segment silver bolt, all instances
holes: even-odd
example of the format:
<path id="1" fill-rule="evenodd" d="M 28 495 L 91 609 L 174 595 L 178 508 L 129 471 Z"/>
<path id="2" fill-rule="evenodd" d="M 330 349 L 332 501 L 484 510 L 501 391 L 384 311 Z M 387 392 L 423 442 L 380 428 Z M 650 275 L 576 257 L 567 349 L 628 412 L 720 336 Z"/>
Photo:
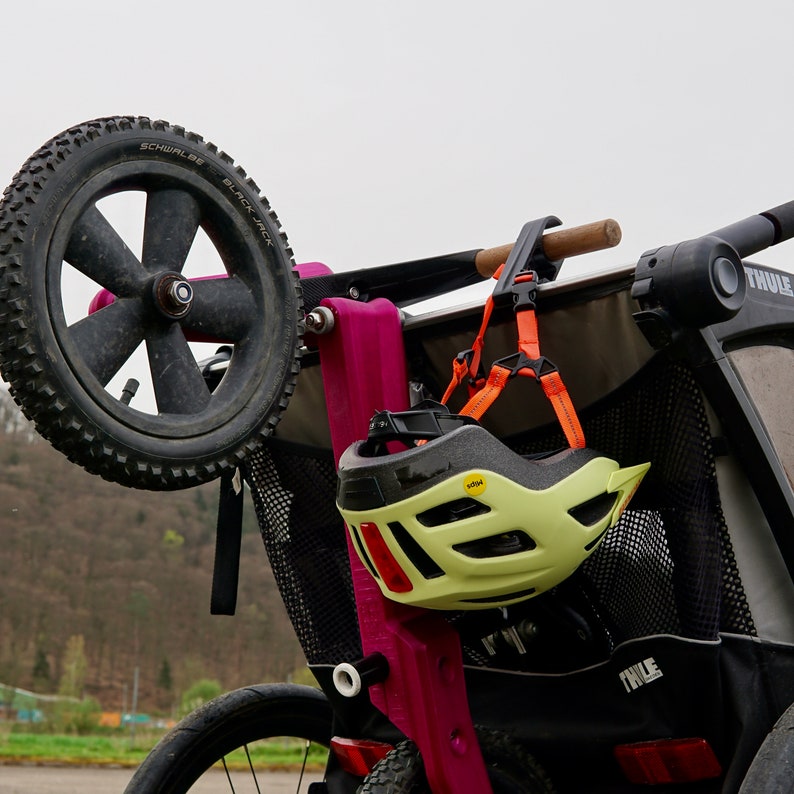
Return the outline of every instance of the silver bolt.
<path id="1" fill-rule="evenodd" d="M 153 286 L 155 303 L 164 314 L 171 319 L 176 319 L 185 316 L 190 309 L 194 295 L 193 289 L 190 283 L 179 274 L 166 272 L 156 279 Z"/>
<path id="2" fill-rule="evenodd" d="M 193 296 L 193 291 L 191 285 L 185 281 L 174 281 L 169 283 L 166 289 L 166 293 L 175 307 L 184 307 L 189 305 Z"/>
<path id="3" fill-rule="evenodd" d="M 332 310 L 327 307 L 320 306 L 315 309 L 305 316 L 305 324 L 307 329 L 316 334 L 326 334 L 333 330 L 334 326 L 334 316 Z"/>
<path id="4" fill-rule="evenodd" d="M 355 286 L 351 286 L 348 291 L 349 297 L 354 300 L 358 300 L 360 296 L 360 290 Z"/>

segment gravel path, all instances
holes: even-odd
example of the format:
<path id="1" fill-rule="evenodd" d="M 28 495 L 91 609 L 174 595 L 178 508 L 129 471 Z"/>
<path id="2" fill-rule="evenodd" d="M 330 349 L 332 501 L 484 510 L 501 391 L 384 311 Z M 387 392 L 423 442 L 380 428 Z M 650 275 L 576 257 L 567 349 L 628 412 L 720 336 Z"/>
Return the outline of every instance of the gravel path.
<path id="1" fill-rule="evenodd" d="M 0 768 L 0 794 L 121 794 L 132 776 L 134 770 L 125 769 L 19 766 L 2 766 Z M 295 794 L 298 778 L 297 774 L 273 772 L 260 775 L 259 782 L 263 794 Z M 191 790 L 197 794 L 215 794 L 229 790 L 225 776 L 221 773 L 213 773 L 213 778 Z M 322 778 L 315 775 L 305 775 L 301 792 L 305 791 L 308 783 Z M 249 790 L 235 781 L 235 794 L 245 794 Z M 252 782 L 250 790 L 257 791 Z"/>

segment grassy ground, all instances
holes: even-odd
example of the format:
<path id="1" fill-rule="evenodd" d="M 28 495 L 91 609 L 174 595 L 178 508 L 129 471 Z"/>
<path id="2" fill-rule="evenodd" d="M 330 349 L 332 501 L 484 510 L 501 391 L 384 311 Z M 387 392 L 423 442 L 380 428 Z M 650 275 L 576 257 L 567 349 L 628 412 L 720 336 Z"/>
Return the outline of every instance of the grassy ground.
<path id="1" fill-rule="evenodd" d="M 129 736 L 82 736 L 12 733 L 0 734 L 0 763 L 92 764 L 115 765 L 130 767 L 136 766 L 141 762 L 156 739 L 145 747 L 139 739 L 132 748 Z"/>
<path id="2" fill-rule="evenodd" d="M 0 764 L 27 763 L 73 765 L 109 765 L 136 768 L 159 738 L 159 735 L 137 735 L 133 745 L 128 735 L 98 736 L 80 736 L 0 732 Z M 248 747 L 254 765 L 260 768 L 281 769 L 300 768 L 306 748 L 297 740 L 274 739 Z M 309 757 L 309 766 L 316 769 L 325 767 L 325 754 L 323 747 L 311 750 Z M 227 758 L 227 763 L 233 766 L 248 764 L 243 750 Z"/>

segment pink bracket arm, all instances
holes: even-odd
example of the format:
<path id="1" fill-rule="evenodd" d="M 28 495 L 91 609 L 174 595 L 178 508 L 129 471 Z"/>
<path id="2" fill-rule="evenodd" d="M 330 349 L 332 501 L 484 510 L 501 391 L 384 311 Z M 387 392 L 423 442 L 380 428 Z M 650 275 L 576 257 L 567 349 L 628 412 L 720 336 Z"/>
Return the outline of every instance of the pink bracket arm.
<path id="1" fill-rule="evenodd" d="M 369 688 L 371 701 L 404 733 L 416 743 L 422 755 L 430 787 L 434 794 L 452 794 L 463 791 L 490 794 L 491 788 L 471 720 L 465 686 L 459 637 L 439 613 L 405 606 L 386 599 L 353 550 L 348 537 L 348 544 L 364 655 L 380 652 L 390 662 L 388 679 Z M 370 418 L 376 410 L 405 410 L 408 406 L 408 390 L 401 324 L 396 306 L 381 298 L 365 304 L 338 297 L 321 301 L 334 313 L 335 322 L 333 332 L 317 337 L 332 441 L 336 462 L 349 444 L 366 437 Z"/>

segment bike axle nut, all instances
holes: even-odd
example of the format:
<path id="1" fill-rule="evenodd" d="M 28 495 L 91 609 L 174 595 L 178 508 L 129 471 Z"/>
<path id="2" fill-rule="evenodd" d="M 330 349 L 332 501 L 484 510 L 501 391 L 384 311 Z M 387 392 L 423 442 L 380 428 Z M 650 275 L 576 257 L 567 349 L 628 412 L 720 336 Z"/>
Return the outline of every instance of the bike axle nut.
<path id="1" fill-rule="evenodd" d="M 155 302 L 159 310 L 168 317 L 172 319 L 177 319 L 186 315 L 191 307 L 194 295 L 193 287 L 190 282 L 177 273 L 164 273 L 155 281 L 153 289 Z"/>
<path id="2" fill-rule="evenodd" d="M 329 307 L 319 306 L 307 314 L 305 318 L 305 324 L 307 329 L 314 334 L 327 334 L 333 330 L 335 322 L 333 313 Z"/>

